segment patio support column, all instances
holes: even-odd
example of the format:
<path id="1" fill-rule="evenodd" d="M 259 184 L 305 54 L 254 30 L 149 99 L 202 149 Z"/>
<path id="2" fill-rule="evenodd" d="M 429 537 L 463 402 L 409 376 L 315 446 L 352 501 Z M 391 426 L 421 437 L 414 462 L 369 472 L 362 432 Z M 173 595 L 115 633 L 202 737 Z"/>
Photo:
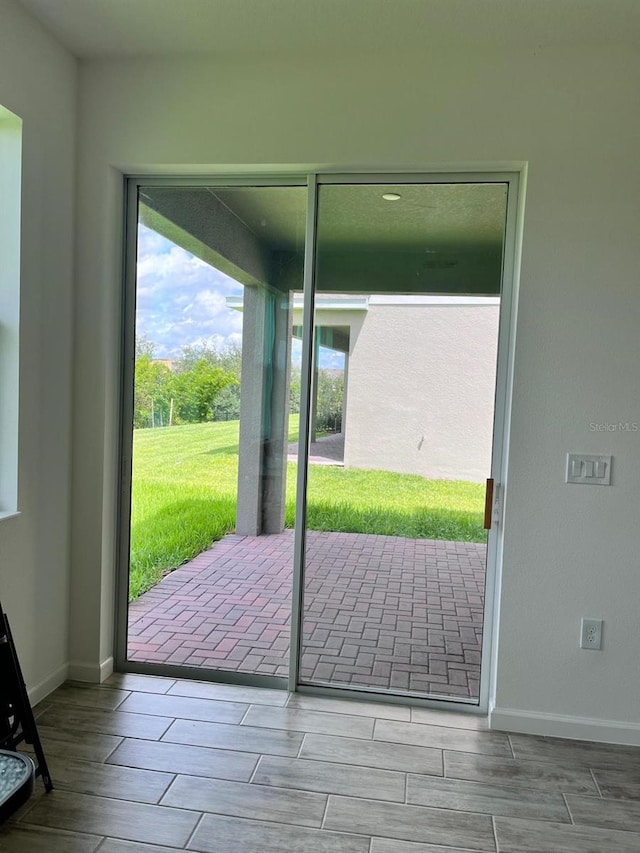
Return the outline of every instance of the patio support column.
<path id="1" fill-rule="evenodd" d="M 318 379 L 320 348 L 321 334 L 321 327 L 316 326 L 314 332 L 314 350 L 313 369 L 311 386 L 310 425 L 310 442 L 317 442 L 317 419 L 318 397 Z"/>
<path id="2" fill-rule="evenodd" d="M 236 532 L 241 535 L 258 536 L 262 531 L 262 483 L 263 461 L 263 435 L 265 404 L 265 335 L 268 292 L 264 287 L 248 286 L 244 288 L 243 309 L 243 335 L 241 381 L 238 481 Z"/>
<path id="3" fill-rule="evenodd" d="M 245 287 L 243 305 L 243 340 L 241 382 L 238 485 L 236 528 L 238 534 L 251 536 L 281 532 L 284 526 L 288 437 L 290 365 L 290 343 L 292 322 L 291 299 L 289 295 L 275 292 L 265 287 Z"/>
<path id="4" fill-rule="evenodd" d="M 347 423 L 348 401 L 349 373 L 349 366 L 350 354 L 348 350 L 344 354 L 343 393 L 342 408 L 342 420 L 341 431 L 344 443 L 343 448 L 343 464 L 345 468 L 348 467 L 347 438 Z"/>
<path id="5" fill-rule="evenodd" d="M 274 298 L 275 308 L 273 350 L 271 369 L 271 393 L 265 404 L 270 407 L 270 433 L 264 445 L 263 480 L 262 533 L 280 533 L 284 529 L 288 446 L 289 404 L 292 323 L 293 315 L 291 304 L 292 298 L 290 294 L 277 294 Z"/>

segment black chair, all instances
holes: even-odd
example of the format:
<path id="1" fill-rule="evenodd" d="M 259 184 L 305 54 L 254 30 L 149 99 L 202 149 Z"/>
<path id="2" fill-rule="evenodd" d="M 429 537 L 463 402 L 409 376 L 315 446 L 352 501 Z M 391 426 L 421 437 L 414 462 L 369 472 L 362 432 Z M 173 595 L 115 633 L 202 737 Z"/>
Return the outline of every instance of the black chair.
<path id="1" fill-rule="evenodd" d="M 7 617 L 0 604 L 0 819 L 4 819 L 31 795 L 35 777 L 40 776 L 48 793 L 53 788 L 46 761 L 22 674 Z M 28 756 L 15 752 L 22 743 L 32 746 L 35 756 L 35 763 Z M 6 783 L 6 790 L 3 782 L 3 776 Z"/>

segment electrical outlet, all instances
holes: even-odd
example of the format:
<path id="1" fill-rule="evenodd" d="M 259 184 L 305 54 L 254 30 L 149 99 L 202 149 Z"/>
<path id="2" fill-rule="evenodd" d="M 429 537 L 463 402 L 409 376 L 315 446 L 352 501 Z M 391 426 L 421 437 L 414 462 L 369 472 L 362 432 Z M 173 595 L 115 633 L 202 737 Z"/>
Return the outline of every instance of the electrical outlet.
<path id="1" fill-rule="evenodd" d="M 602 620 L 582 618 L 581 623 L 580 646 L 583 649 L 598 650 L 602 649 Z"/>

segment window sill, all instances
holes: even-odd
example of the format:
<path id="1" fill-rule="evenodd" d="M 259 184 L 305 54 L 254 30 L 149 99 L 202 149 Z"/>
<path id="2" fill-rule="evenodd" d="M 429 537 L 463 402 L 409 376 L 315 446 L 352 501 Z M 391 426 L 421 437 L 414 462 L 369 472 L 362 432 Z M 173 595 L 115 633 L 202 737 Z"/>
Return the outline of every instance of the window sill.
<path id="1" fill-rule="evenodd" d="M 0 511 L 0 523 L 4 520 L 19 517 L 22 513 L 18 510 L 14 511 Z"/>

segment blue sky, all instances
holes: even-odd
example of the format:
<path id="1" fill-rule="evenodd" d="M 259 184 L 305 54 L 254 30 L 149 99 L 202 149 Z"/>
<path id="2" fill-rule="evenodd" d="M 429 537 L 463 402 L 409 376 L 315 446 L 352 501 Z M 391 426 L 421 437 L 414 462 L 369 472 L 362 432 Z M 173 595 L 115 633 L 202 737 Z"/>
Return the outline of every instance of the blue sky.
<path id="1" fill-rule="evenodd" d="M 226 296 L 242 296 L 243 286 L 140 223 L 138 231 L 136 331 L 138 339 L 144 338 L 154 344 L 154 358 L 175 359 L 180 357 L 183 347 L 204 344 L 220 350 L 231 344 L 242 344 L 242 312 L 226 307 Z M 322 348 L 319 361 L 321 367 L 343 367 L 343 355 Z M 293 363 L 300 363 L 301 342 L 294 339 L 292 346 Z"/>

